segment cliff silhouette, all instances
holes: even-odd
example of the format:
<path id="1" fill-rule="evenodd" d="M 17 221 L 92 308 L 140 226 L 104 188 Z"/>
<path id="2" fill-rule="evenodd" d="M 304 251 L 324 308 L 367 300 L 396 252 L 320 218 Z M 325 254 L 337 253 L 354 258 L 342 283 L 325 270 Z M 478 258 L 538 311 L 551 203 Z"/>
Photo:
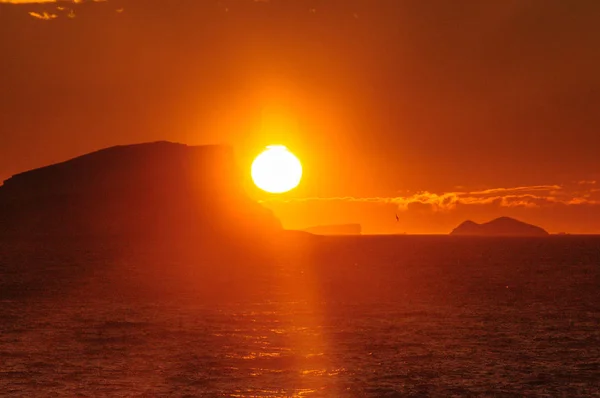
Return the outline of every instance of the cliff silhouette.
<path id="1" fill-rule="evenodd" d="M 131 238 L 146 238 L 153 237 L 172 240 L 202 237 L 206 239 L 237 238 L 275 233 L 281 230 L 281 225 L 271 212 L 246 196 L 241 185 L 241 173 L 234 161 L 233 149 L 227 146 L 190 146 L 167 142 L 156 142 L 107 148 L 60 163 L 15 175 L 0 185 L 0 235 L 28 237 L 45 236 L 125 236 Z"/>
<path id="2" fill-rule="evenodd" d="M 466 235 L 489 236 L 545 236 L 549 235 L 547 231 L 537 226 L 525 223 L 521 221 L 508 217 L 501 217 L 485 223 L 479 224 L 469 220 L 462 223 L 451 232 L 450 235 Z"/>

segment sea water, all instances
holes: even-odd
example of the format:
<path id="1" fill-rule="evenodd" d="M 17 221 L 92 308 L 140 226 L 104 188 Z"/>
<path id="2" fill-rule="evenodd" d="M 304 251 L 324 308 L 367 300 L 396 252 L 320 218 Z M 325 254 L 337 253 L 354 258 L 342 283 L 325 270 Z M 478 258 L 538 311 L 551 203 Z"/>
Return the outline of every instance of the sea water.
<path id="1" fill-rule="evenodd" d="M 356 237 L 329 237 L 282 250 L 261 260 L 255 257 L 245 265 L 217 256 L 181 256 L 142 245 L 132 249 L 122 242 L 38 241 L 6 241 L 0 244 L 0 396 L 34 396 L 97 397 L 101 396 L 368 397 L 520 397 L 524 396 L 571 397 L 600 396 L 600 236 L 555 236 L 544 238 L 476 238 L 441 236 L 364 236 Z"/>

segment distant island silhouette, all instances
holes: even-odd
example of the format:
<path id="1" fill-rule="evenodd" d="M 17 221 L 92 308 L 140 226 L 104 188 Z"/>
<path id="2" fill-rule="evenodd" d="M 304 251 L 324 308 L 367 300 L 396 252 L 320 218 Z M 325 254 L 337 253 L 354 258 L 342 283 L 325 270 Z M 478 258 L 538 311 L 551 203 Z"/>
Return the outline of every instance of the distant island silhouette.
<path id="1" fill-rule="evenodd" d="M 362 228 L 360 224 L 336 224 L 332 225 L 321 225 L 310 227 L 303 230 L 316 235 L 360 235 L 362 231 Z"/>
<path id="2" fill-rule="evenodd" d="M 462 223 L 451 232 L 450 235 L 466 235 L 489 236 L 546 236 L 550 234 L 540 227 L 533 225 L 508 217 L 501 217 L 485 223 L 479 224 L 469 220 Z"/>
<path id="3" fill-rule="evenodd" d="M 121 236 L 147 238 L 152 237 L 174 240 L 201 236 L 207 238 L 242 238 L 283 231 L 280 222 L 270 211 L 246 196 L 241 185 L 241 173 L 234 161 L 233 149 L 227 145 L 191 146 L 167 142 L 156 142 L 107 148 L 60 163 L 15 175 L 0 185 L 0 235 L 32 237 L 39 236 Z"/>

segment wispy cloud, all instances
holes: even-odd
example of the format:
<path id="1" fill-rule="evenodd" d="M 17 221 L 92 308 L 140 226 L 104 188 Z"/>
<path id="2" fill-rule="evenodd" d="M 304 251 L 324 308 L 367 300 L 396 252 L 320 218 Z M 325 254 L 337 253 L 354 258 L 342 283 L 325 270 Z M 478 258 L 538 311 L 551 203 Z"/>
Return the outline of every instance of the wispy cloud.
<path id="1" fill-rule="evenodd" d="M 0 0 L 0 4 L 36 4 L 59 3 L 72 3 L 79 4 L 85 2 L 103 2 L 109 0 Z"/>
<path id="2" fill-rule="evenodd" d="M 27 4 L 32 6 L 39 5 L 44 7 L 40 7 L 36 10 L 27 12 L 30 16 L 36 19 L 47 21 L 56 19 L 63 16 L 70 18 L 75 18 L 76 15 L 74 9 L 69 6 L 69 3 L 75 5 L 88 2 L 95 3 L 107 2 L 109 0 L 0 0 L 0 4 L 4 4 L 23 5 Z M 57 5 L 52 9 L 56 12 L 51 12 L 48 7 L 52 7 L 52 3 Z M 122 8 L 115 11 L 119 13 L 123 11 Z"/>
<path id="3" fill-rule="evenodd" d="M 494 205 L 500 207 L 515 207 L 536 208 L 557 205 L 600 205 L 600 196 L 597 189 L 581 190 L 573 190 L 561 185 L 539 185 L 535 186 L 525 186 L 502 188 L 497 188 L 475 191 L 447 192 L 440 194 L 424 191 L 405 196 L 389 197 L 314 197 L 279 199 L 275 197 L 264 202 L 296 202 L 329 201 L 358 202 L 368 203 L 391 204 L 397 205 L 399 210 L 408 210 L 411 205 L 427 205 L 434 211 L 450 211 L 461 205 Z"/>
<path id="4" fill-rule="evenodd" d="M 45 12 L 41 13 L 33 12 L 28 12 L 30 13 L 28 14 L 37 19 L 46 20 L 50 20 L 54 19 L 58 17 L 58 15 L 56 14 Z"/>
<path id="5" fill-rule="evenodd" d="M 542 191 L 540 192 L 555 190 L 559 190 L 563 187 L 559 185 L 538 185 L 536 186 L 525 186 L 506 188 L 495 188 L 479 191 L 471 192 L 468 194 L 475 195 L 484 195 L 498 193 L 504 193 L 525 192 L 529 192 Z"/>
<path id="6" fill-rule="evenodd" d="M 0 0 L 0 4 L 36 4 L 59 3 L 72 3 L 79 4 L 87 1 L 92 2 L 103 2 L 109 0 Z"/>
<path id="7" fill-rule="evenodd" d="M 0 3 L 19 4 L 35 4 L 50 3 L 54 3 L 58 1 L 56 0 L 0 0 Z M 75 1 L 70 1 L 73 2 L 77 2 Z"/>

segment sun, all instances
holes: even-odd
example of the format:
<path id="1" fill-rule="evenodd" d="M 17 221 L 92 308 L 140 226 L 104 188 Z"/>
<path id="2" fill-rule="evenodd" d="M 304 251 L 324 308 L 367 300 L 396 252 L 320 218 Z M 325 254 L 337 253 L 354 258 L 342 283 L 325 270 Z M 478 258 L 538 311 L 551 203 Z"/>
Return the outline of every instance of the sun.
<path id="1" fill-rule="evenodd" d="M 302 166 L 298 158 L 284 146 L 280 145 L 269 146 L 256 157 L 252 164 L 251 171 L 252 178 L 256 186 L 265 191 L 271 193 L 281 193 L 286 192 L 298 186 L 302 177 Z"/>

